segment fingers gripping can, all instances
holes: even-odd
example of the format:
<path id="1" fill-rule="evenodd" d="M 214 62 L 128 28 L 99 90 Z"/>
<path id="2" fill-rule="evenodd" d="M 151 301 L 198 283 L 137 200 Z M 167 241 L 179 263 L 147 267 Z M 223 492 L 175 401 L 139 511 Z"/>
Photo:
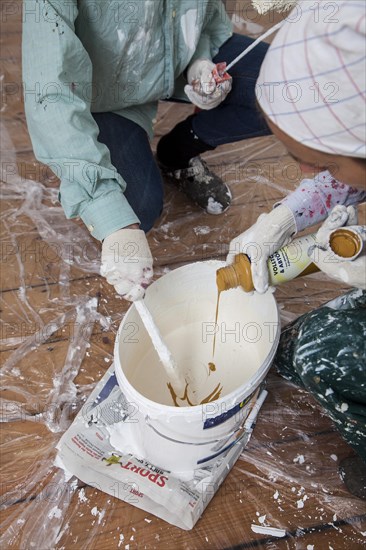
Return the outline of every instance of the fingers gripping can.
<path id="1" fill-rule="evenodd" d="M 292 243 L 280 249 L 269 257 L 267 264 L 268 268 L 269 284 L 273 286 L 289 281 L 295 278 L 317 272 L 320 269 L 312 262 L 307 253 L 310 246 L 314 245 L 316 238 L 316 234 L 312 234 L 294 240 Z M 254 287 L 252 278 L 250 258 L 246 254 L 240 253 L 235 256 L 233 264 L 225 267 L 218 270 L 216 278 L 218 290 L 221 291 L 240 286 L 247 292 L 253 291 Z M 330 239 L 330 251 L 341 258 L 348 259 L 352 259 L 357 256 L 363 245 L 362 240 L 358 234 L 349 228 L 343 227 L 332 232 Z"/>

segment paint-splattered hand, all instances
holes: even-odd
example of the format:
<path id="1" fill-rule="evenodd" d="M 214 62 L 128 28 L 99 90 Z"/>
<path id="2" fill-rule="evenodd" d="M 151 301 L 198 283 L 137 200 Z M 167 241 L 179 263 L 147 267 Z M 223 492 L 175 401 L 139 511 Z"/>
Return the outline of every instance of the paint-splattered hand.
<path id="1" fill-rule="evenodd" d="M 254 288 L 257 292 L 262 293 L 266 292 L 269 288 L 267 263 L 269 256 L 290 242 L 297 231 L 296 224 L 292 211 L 284 205 L 279 205 L 269 213 L 260 215 L 255 224 L 246 231 L 235 238 L 230 243 L 230 247 L 227 259 L 228 264 L 233 263 L 235 254 L 244 253 L 251 259 L 251 270 Z"/>
<path id="2" fill-rule="evenodd" d="M 102 245 L 101 274 L 106 278 L 108 282 L 114 286 L 117 293 L 122 295 L 127 301 L 134 301 L 143 298 L 147 286 L 152 282 L 153 272 L 153 260 L 149 246 L 144 232 L 139 229 L 122 229 L 113 233 L 104 240 Z"/>
<path id="3" fill-rule="evenodd" d="M 208 110 L 215 108 L 223 101 L 231 90 L 232 86 L 232 78 L 224 70 L 224 64 L 215 65 L 212 61 L 205 59 L 198 59 L 188 68 L 187 75 L 187 79 L 189 84 L 185 86 L 185 92 L 192 103 L 201 109 Z"/>

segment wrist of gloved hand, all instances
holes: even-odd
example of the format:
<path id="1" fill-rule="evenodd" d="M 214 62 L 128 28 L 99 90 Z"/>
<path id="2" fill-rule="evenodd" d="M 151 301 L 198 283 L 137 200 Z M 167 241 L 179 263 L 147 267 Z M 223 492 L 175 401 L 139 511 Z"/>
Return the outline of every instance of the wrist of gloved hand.
<path id="1" fill-rule="evenodd" d="M 289 243 L 297 232 L 295 219 L 291 210 L 286 206 L 280 204 L 269 213 L 261 215 L 253 226 L 243 233 L 231 241 L 227 258 L 227 263 L 232 263 L 236 254 L 241 253 L 247 254 L 251 261 L 251 269 L 254 288 L 260 293 L 264 293 L 268 288 L 268 270 L 267 263 L 269 256 L 283 246 Z"/>
<path id="2" fill-rule="evenodd" d="M 144 232 L 139 229 L 121 229 L 108 236 L 103 242 L 102 246 L 101 269 L 101 273 L 107 280 L 110 284 L 114 286 L 117 293 L 122 295 L 126 300 L 133 301 L 143 298 L 147 286 L 151 283 L 153 275 L 153 260 L 149 246 Z"/>
<path id="3" fill-rule="evenodd" d="M 217 67 L 212 61 L 205 59 L 198 59 L 187 69 L 187 79 L 189 84 L 184 88 L 186 94 L 193 104 L 204 110 L 209 110 L 218 106 L 226 97 L 231 90 L 232 84 L 231 78 L 218 83 L 216 81 L 212 71 Z"/>
<path id="4" fill-rule="evenodd" d="M 281 204 L 270 212 L 259 216 L 255 224 L 247 230 L 233 239 L 230 243 L 229 252 L 226 259 L 227 263 L 232 263 L 235 255 L 239 253 L 245 253 L 254 261 L 259 260 L 260 256 L 264 254 L 267 258 L 282 246 L 288 243 L 297 232 L 295 219 L 291 210 L 286 206 Z"/>
<path id="5" fill-rule="evenodd" d="M 366 226 L 348 225 L 357 222 L 357 212 L 353 206 L 346 207 L 342 205 L 338 205 L 332 211 L 330 215 L 317 232 L 315 244 L 309 248 L 308 255 L 321 271 L 325 273 L 331 278 L 345 284 L 359 288 L 366 289 L 366 258 L 364 248 L 364 244 L 366 240 Z M 337 251 L 332 249 L 331 244 L 333 235 L 340 227 L 345 227 L 346 230 L 352 234 L 354 239 L 359 242 L 359 250 L 351 257 L 344 257 L 338 254 Z"/>

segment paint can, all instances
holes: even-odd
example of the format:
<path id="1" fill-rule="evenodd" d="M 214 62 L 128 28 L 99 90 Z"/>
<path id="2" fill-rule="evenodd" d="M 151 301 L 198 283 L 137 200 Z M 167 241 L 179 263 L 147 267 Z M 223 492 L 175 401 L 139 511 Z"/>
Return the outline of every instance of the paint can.
<path id="1" fill-rule="evenodd" d="M 269 284 L 275 286 L 281 283 L 287 282 L 295 278 L 318 272 L 319 268 L 308 255 L 308 251 L 316 242 L 316 232 L 296 239 L 269 256 L 267 263 Z M 232 265 L 226 265 L 217 271 L 217 286 L 222 291 L 240 286 L 247 292 L 254 291 L 254 286 L 252 277 L 250 257 L 245 254 L 240 253 L 235 256 Z M 352 227 L 341 227 L 330 232 L 328 261 L 345 260 L 351 261 L 358 257 L 363 248 L 363 241 L 361 235 Z"/>
<path id="2" fill-rule="evenodd" d="M 186 400 L 177 398 L 179 406 L 175 406 L 166 375 L 135 307 L 131 305 L 120 326 L 116 339 L 114 356 L 117 381 L 127 400 L 129 412 L 124 421 L 114 425 L 110 432 L 110 443 L 119 451 L 133 454 L 167 470 L 175 472 L 188 472 L 214 463 L 243 437 L 245 421 L 255 403 L 261 383 L 269 370 L 277 348 L 280 334 L 279 314 L 273 293 L 251 295 L 238 288 L 221 293 L 217 325 L 215 321 L 217 299 L 216 272 L 225 263 L 217 261 L 207 261 L 187 265 L 170 272 L 152 284 L 147 290 L 145 299 L 162 336 L 188 383 L 189 400 L 195 404 L 190 407 Z M 209 395 L 217 395 L 220 387 L 219 397 L 211 402 L 204 402 Z M 213 358 L 213 341 L 216 333 L 215 353 Z M 209 368 L 209 363 L 215 365 L 215 371 Z"/>

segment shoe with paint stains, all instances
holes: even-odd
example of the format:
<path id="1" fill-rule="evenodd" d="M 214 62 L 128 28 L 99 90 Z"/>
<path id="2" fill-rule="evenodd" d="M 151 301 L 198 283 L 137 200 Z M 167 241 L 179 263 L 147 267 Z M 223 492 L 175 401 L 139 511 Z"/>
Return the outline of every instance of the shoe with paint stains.
<path id="1" fill-rule="evenodd" d="M 205 210 L 208 214 L 215 215 L 221 214 L 229 208 L 231 203 L 232 197 L 229 187 L 214 173 L 209 168 L 206 163 L 198 156 L 191 159 L 187 168 L 177 169 L 176 170 L 170 169 L 159 163 L 160 168 L 164 177 L 170 182 L 178 186 L 192 201 Z"/>

